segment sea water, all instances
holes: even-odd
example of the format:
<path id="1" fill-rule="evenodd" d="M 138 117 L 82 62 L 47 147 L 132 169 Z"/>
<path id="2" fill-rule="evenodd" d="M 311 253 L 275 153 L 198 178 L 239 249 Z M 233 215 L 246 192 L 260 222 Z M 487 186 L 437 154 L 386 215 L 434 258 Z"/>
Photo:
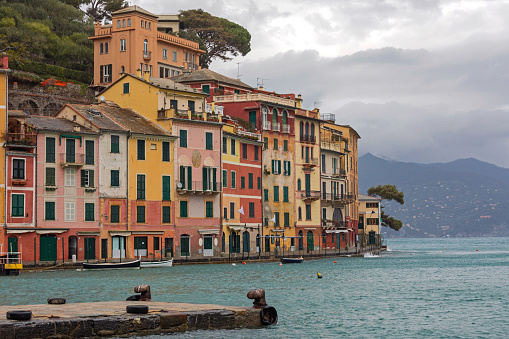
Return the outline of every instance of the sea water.
<path id="1" fill-rule="evenodd" d="M 278 310 L 279 320 L 277 325 L 259 329 L 199 331 L 163 336 L 189 338 L 255 338 L 259 337 L 280 338 L 335 338 L 339 337 L 362 338 L 476 338 L 481 337 L 500 338 L 507 337 L 509 332 L 509 238 L 453 238 L 447 239 L 408 239 L 386 240 L 389 250 L 379 257 L 359 258 L 326 258 L 306 261 L 301 264 L 262 263 L 176 266 L 171 268 L 107 271 L 65 271 L 23 272 L 18 277 L 0 277 L 1 305 L 14 305 L 45 303 L 49 297 L 64 297 L 70 303 L 109 300 L 123 300 L 132 293 L 137 284 L 150 284 L 153 298 L 158 301 L 219 304 L 249 307 L 253 301 L 246 298 L 246 293 L 253 288 L 265 288 L 267 302 Z M 317 279 L 317 273 L 322 275 L 323 279 Z M 148 336 L 152 339 L 162 336 Z"/>

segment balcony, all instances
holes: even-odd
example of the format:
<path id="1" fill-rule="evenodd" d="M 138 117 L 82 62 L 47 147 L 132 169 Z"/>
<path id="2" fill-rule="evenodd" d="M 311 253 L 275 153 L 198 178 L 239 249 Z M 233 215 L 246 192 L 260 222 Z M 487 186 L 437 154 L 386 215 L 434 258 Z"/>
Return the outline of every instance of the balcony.
<path id="1" fill-rule="evenodd" d="M 261 141 L 261 134 L 254 133 L 246 131 L 239 129 L 238 129 L 237 133 L 240 135 L 242 135 L 257 141 Z"/>
<path id="2" fill-rule="evenodd" d="M 85 155 L 83 154 L 68 153 L 70 154 L 63 153 L 59 153 L 59 162 L 62 167 L 71 167 L 75 166 L 76 167 L 80 167 L 84 165 L 85 163 Z"/>
<path id="3" fill-rule="evenodd" d="M 254 101 L 261 101 L 288 106 L 295 107 L 295 100 L 281 97 L 278 96 L 259 93 L 249 93 L 245 94 L 241 94 L 225 95 L 214 96 L 213 99 L 216 103 L 225 102 L 233 102 Z"/>
<path id="4" fill-rule="evenodd" d="M 27 184 L 27 180 L 25 179 L 12 179 L 12 185 L 15 186 L 23 186 Z"/>
<path id="5" fill-rule="evenodd" d="M 321 142 L 321 147 L 322 149 L 336 152 L 341 152 L 341 141 L 339 140 L 322 139 Z"/>
<path id="6" fill-rule="evenodd" d="M 303 162 L 304 160 L 303 166 L 306 167 L 312 168 L 318 165 L 318 158 L 312 158 L 306 157 L 308 158 L 304 158 Z"/>
<path id="7" fill-rule="evenodd" d="M 150 60 L 151 58 L 151 51 L 143 50 L 143 59 L 146 60 Z"/>
<path id="8" fill-rule="evenodd" d="M 304 200 L 312 201 L 320 199 L 321 193 L 322 192 L 318 191 L 307 190 L 302 192 L 301 193 L 301 199 Z"/>
<path id="9" fill-rule="evenodd" d="M 263 124 L 263 130 L 271 130 L 271 122 L 268 121 L 264 121 Z"/>
<path id="10" fill-rule="evenodd" d="M 35 132 L 27 133 L 17 133 L 9 132 L 7 133 L 6 134 L 6 144 L 10 146 L 12 145 L 19 146 L 35 146 L 36 144 L 36 140 L 37 136 Z"/>
<path id="11" fill-rule="evenodd" d="M 273 131 L 280 132 L 280 123 L 273 123 L 272 130 Z"/>
<path id="12" fill-rule="evenodd" d="M 330 122 L 335 123 L 335 114 L 331 113 L 325 113 L 320 115 L 321 120 L 325 120 Z"/>
<path id="13" fill-rule="evenodd" d="M 347 224 L 345 221 L 339 220 L 326 220 L 324 226 L 330 229 L 343 229 L 347 228 Z"/>
<path id="14" fill-rule="evenodd" d="M 213 182 L 193 181 L 192 182 L 186 181 L 182 182 L 180 181 L 176 181 L 177 193 L 180 194 L 207 194 L 207 195 L 220 193 L 221 189 L 221 185 L 220 182 Z"/>
<path id="15" fill-rule="evenodd" d="M 337 168 L 335 169 L 334 170 L 332 176 L 335 177 L 346 177 L 346 171 L 345 169 Z"/>
<path id="16" fill-rule="evenodd" d="M 300 138 L 300 142 L 305 143 L 309 143 L 313 144 L 316 143 L 316 136 L 306 135 L 301 135 Z"/>
<path id="17" fill-rule="evenodd" d="M 282 132 L 286 134 L 289 134 L 290 132 L 290 125 L 286 124 L 283 124 L 282 127 Z"/>

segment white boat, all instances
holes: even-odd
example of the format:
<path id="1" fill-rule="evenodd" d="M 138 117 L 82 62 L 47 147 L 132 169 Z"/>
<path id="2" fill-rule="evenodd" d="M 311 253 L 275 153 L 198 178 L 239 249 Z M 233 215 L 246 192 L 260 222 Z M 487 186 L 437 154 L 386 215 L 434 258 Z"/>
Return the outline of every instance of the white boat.
<path id="1" fill-rule="evenodd" d="M 148 268 L 167 267 L 171 267 L 173 263 L 173 259 L 169 259 L 171 260 L 157 261 L 141 262 L 141 268 Z"/>

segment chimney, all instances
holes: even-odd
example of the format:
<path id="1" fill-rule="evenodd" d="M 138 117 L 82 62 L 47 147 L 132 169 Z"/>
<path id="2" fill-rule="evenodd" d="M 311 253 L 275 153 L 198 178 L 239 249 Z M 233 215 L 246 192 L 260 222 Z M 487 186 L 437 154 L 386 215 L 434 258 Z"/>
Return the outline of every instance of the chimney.
<path id="1" fill-rule="evenodd" d="M 144 80 L 148 82 L 150 81 L 150 73 L 149 71 L 145 71 L 144 74 Z"/>
<path id="2" fill-rule="evenodd" d="M 4 52 L 3 51 L 1 58 L 1 68 L 4 69 L 8 69 L 8 57 L 6 53 Z"/>
<path id="3" fill-rule="evenodd" d="M 263 86 L 259 86 L 259 90 L 262 91 L 264 90 Z"/>
<path id="4" fill-rule="evenodd" d="M 140 78 L 141 80 L 142 76 L 142 72 L 141 69 L 137 69 L 137 73 L 136 74 L 137 78 Z"/>
<path id="5" fill-rule="evenodd" d="M 303 102 L 301 95 L 302 94 L 298 94 L 297 98 L 295 100 L 295 104 L 296 108 L 302 108 L 302 100 Z"/>

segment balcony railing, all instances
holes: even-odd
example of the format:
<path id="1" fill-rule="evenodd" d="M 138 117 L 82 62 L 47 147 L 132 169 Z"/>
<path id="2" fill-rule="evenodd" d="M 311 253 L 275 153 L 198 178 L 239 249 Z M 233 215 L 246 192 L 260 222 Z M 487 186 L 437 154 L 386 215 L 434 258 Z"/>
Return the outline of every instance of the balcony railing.
<path id="1" fill-rule="evenodd" d="M 281 132 L 280 131 L 280 123 L 273 123 L 272 130 L 273 131 Z"/>
<path id="2" fill-rule="evenodd" d="M 277 96 L 259 93 L 249 93 L 245 94 L 240 94 L 226 95 L 214 96 L 213 100 L 217 103 L 220 102 L 232 102 L 253 101 L 261 101 L 295 107 L 295 100 L 291 99 L 284 98 Z"/>
<path id="3" fill-rule="evenodd" d="M 323 113 L 325 114 L 321 114 L 320 117 L 323 120 L 329 121 L 333 123 L 335 123 L 335 114 L 331 113 Z"/>
<path id="4" fill-rule="evenodd" d="M 286 134 L 289 134 L 290 132 L 290 125 L 286 124 L 283 124 L 282 127 L 282 132 Z"/>
<path id="5" fill-rule="evenodd" d="M 333 170 L 333 172 L 332 176 L 335 177 L 339 177 L 346 176 L 346 170 L 341 168 L 337 168 Z"/>
<path id="6" fill-rule="evenodd" d="M 316 200 L 320 199 L 321 192 L 320 191 L 306 190 L 301 192 L 301 199 L 304 200 Z"/>
<path id="7" fill-rule="evenodd" d="M 35 146 L 36 144 L 36 137 L 37 137 L 36 133 L 17 133 L 7 132 L 6 137 L 7 145 L 28 146 Z"/>
<path id="8" fill-rule="evenodd" d="M 261 134 L 254 133 L 242 130 L 239 129 L 237 132 L 239 135 L 243 135 L 248 137 L 254 140 L 261 141 Z"/>
<path id="9" fill-rule="evenodd" d="M 333 203 L 348 204 L 354 202 L 356 199 L 356 195 L 352 194 L 343 194 L 323 193 L 322 191 L 321 196 L 322 201 L 327 202 Z"/>
<path id="10" fill-rule="evenodd" d="M 147 60 L 151 59 L 151 51 L 143 50 L 143 59 L 147 59 Z"/>
<path id="11" fill-rule="evenodd" d="M 307 167 L 314 167 L 318 165 L 318 158 L 310 158 L 308 157 L 303 159 L 304 163 L 302 164 Z"/>
<path id="12" fill-rule="evenodd" d="M 180 194 L 190 193 L 193 194 L 199 193 L 200 194 L 206 194 L 219 193 L 221 190 L 221 186 L 220 182 L 212 182 L 194 181 L 190 182 L 186 180 L 187 181 L 181 181 L 177 180 L 176 182 L 177 192 Z"/>
<path id="13" fill-rule="evenodd" d="M 300 141 L 306 143 L 310 143 L 314 144 L 316 141 L 316 136 L 306 135 L 301 135 L 300 137 Z"/>
<path id="14" fill-rule="evenodd" d="M 266 130 L 271 130 L 271 122 L 268 121 L 264 121 L 263 124 L 263 129 Z"/>
<path id="15" fill-rule="evenodd" d="M 324 226 L 331 228 L 347 228 L 347 224 L 345 221 L 339 220 L 326 220 Z"/>
<path id="16" fill-rule="evenodd" d="M 59 156 L 59 161 L 61 165 L 61 166 L 65 167 L 72 166 L 83 166 L 85 162 L 85 154 L 78 154 L 72 153 L 68 154 L 64 153 L 60 153 Z"/>
<path id="17" fill-rule="evenodd" d="M 337 152 L 341 152 L 341 141 L 337 140 L 338 141 L 331 141 L 327 139 L 321 141 L 321 148 L 324 149 Z"/>

